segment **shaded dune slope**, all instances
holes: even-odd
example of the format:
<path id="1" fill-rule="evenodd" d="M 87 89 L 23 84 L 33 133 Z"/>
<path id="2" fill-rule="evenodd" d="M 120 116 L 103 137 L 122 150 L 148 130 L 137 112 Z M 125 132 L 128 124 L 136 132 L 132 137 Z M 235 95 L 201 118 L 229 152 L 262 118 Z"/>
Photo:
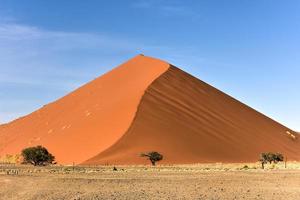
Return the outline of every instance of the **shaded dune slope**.
<path id="1" fill-rule="evenodd" d="M 106 149 L 117 141 L 126 131 L 130 125 L 136 113 L 139 102 L 147 87 L 159 76 L 169 68 L 169 64 L 160 60 L 143 56 L 137 56 L 106 74 L 96 79 L 71 93 L 55 102 L 47 105 L 35 112 L 29 115 L 4 125 L 0 125 L 0 157 L 9 154 L 19 154 L 24 147 L 39 145 L 44 145 L 55 155 L 58 162 L 63 164 L 80 163 Z"/>
<path id="2" fill-rule="evenodd" d="M 175 67 L 171 67 L 149 86 L 141 100 L 136 116 L 130 127 L 124 135 L 113 145 L 103 152 L 83 163 L 84 164 L 143 164 L 148 163 L 145 159 L 139 157 L 140 153 L 154 150 L 162 153 L 165 158 L 161 163 L 187 163 L 210 162 L 244 162 L 257 161 L 258 155 L 262 152 L 269 151 L 280 152 L 287 156 L 289 160 L 300 160 L 300 141 L 290 136 L 292 135 L 297 136 L 297 134 L 291 130 L 207 84 L 197 79 Z"/>

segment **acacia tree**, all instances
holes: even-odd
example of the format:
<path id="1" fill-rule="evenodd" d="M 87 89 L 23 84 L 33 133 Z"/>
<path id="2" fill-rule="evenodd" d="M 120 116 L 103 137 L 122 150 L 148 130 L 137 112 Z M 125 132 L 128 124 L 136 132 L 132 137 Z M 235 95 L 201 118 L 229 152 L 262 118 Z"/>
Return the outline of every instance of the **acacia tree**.
<path id="1" fill-rule="evenodd" d="M 156 163 L 157 162 L 163 159 L 163 155 L 160 154 L 160 153 L 153 151 L 154 152 L 143 153 L 142 152 L 141 157 L 148 157 L 148 158 L 151 162 L 154 167 Z"/>
<path id="2" fill-rule="evenodd" d="M 31 164 L 35 166 L 41 166 L 51 164 L 54 162 L 55 158 L 52 154 L 48 152 L 48 151 L 45 147 L 41 146 L 38 146 L 34 147 L 29 147 L 22 150 L 23 163 L 27 163 Z"/>
<path id="3" fill-rule="evenodd" d="M 259 161 L 261 162 L 262 168 L 263 169 L 264 169 L 264 165 L 268 163 L 269 161 L 270 165 L 273 161 L 276 164 L 277 163 L 284 160 L 284 156 L 282 154 L 278 153 L 266 152 L 267 153 L 262 153 L 261 152 Z"/>

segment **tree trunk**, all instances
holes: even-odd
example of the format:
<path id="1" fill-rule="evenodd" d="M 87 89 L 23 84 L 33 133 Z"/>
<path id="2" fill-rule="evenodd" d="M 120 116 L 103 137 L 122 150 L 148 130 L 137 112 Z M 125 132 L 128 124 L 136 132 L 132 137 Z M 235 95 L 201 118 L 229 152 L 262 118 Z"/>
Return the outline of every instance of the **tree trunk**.
<path id="1" fill-rule="evenodd" d="M 287 168 L 287 157 L 285 157 L 285 168 Z"/>
<path id="2" fill-rule="evenodd" d="M 151 160 L 152 166 L 155 166 L 155 161 Z"/>

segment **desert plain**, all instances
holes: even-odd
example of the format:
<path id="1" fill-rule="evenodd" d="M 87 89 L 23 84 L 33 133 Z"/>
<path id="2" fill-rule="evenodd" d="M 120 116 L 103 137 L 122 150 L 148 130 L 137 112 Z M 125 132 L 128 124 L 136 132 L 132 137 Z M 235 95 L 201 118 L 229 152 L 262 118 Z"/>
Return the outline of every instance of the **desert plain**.
<path id="1" fill-rule="evenodd" d="M 283 162 L 276 165 L 267 165 L 266 169 L 262 170 L 259 163 L 247 163 L 225 164 L 220 163 L 208 164 L 180 165 L 159 165 L 155 167 L 145 165 L 127 166 L 117 166 L 115 171 L 113 166 L 58 166 L 38 167 L 15 165 L 1 165 L 0 170 L 0 200 L 29 200 L 33 199 L 54 200 L 58 199 L 75 200 L 121 199 L 204 199 L 218 200 L 229 199 L 276 199 L 295 200 L 300 198 L 300 163 L 292 162 L 288 162 L 286 169 Z"/>

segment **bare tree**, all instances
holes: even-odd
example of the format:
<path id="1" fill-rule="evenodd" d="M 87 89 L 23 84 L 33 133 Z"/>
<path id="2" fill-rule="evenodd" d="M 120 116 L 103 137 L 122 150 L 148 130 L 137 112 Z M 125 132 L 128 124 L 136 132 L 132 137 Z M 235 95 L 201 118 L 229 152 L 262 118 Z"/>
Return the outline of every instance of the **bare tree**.
<path id="1" fill-rule="evenodd" d="M 163 155 L 160 154 L 160 153 L 153 151 L 154 152 L 143 153 L 142 152 L 141 157 L 148 157 L 151 162 L 154 167 L 156 163 L 157 162 L 163 159 Z"/>

